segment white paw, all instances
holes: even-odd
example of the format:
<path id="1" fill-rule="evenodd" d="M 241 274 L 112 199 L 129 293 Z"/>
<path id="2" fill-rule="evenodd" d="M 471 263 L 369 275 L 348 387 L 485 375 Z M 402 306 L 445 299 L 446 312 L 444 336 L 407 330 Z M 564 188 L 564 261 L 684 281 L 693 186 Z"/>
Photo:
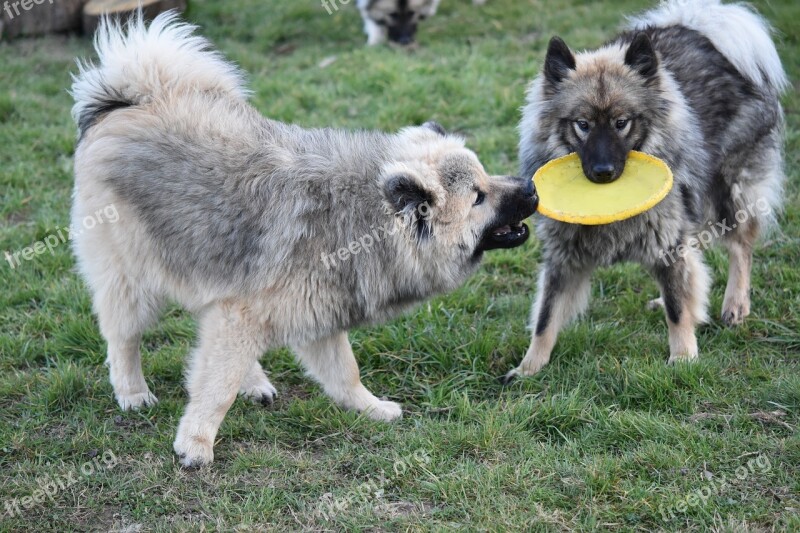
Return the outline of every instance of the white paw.
<path id="1" fill-rule="evenodd" d="M 393 421 L 402 417 L 402 407 L 395 402 L 378 400 L 377 402 L 369 406 L 365 411 L 366 415 L 373 420 L 380 421 Z"/>
<path id="2" fill-rule="evenodd" d="M 535 375 L 544 367 L 546 363 L 544 363 L 537 365 L 528 365 L 524 366 L 522 365 L 510 371 L 500 378 L 501 384 L 505 385 L 509 384 L 519 377 L 529 377 Z"/>
<path id="3" fill-rule="evenodd" d="M 508 385 L 514 381 L 519 375 L 519 369 L 515 368 L 508 372 L 503 376 L 499 378 L 502 385 Z"/>
<path id="4" fill-rule="evenodd" d="M 694 361 L 698 359 L 698 354 L 697 350 L 692 352 L 676 354 L 671 355 L 669 359 L 667 364 L 670 365 L 683 362 L 684 363 L 689 363 Z"/>
<path id="5" fill-rule="evenodd" d="M 663 309 L 665 305 L 662 297 L 660 297 L 655 299 L 651 300 L 647 303 L 647 309 L 652 311 L 656 310 Z"/>
<path id="6" fill-rule="evenodd" d="M 533 376 L 542 370 L 549 362 L 549 356 L 545 357 L 536 357 L 530 349 L 518 367 L 510 371 L 504 376 L 499 379 L 503 385 L 507 385 L 518 377 Z"/>
<path id="7" fill-rule="evenodd" d="M 129 394 L 117 394 L 116 397 L 118 404 L 123 411 L 137 410 L 143 407 L 153 406 L 159 401 L 146 387 L 144 392 Z"/>
<path id="8" fill-rule="evenodd" d="M 264 377 L 262 382 L 251 384 L 250 383 L 243 385 L 239 391 L 239 395 L 255 403 L 267 406 L 272 404 L 277 397 L 277 389 Z"/>
<path id="9" fill-rule="evenodd" d="M 726 297 L 723 304 L 722 315 L 722 320 L 727 326 L 731 327 L 739 325 L 743 323 L 745 318 L 750 315 L 750 300 L 748 295 L 744 297 Z"/>
<path id="10" fill-rule="evenodd" d="M 185 467 L 190 468 L 197 468 L 212 463 L 214 458 L 213 447 L 213 443 L 208 439 L 193 437 L 185 437 L 179 432 L 173 447 L 175 452 L 178 456 L 181 464 Z"/>

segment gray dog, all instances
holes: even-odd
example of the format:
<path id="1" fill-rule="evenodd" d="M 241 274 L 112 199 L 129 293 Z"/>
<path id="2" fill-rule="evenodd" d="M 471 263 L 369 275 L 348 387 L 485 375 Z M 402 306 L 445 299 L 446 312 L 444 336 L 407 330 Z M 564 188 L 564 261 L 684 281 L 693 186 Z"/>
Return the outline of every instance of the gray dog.
<path id="1" fill-rule="evenodd" d="M 542 219 L 536 231 L 544 242 L 544 258 L 532 320 L 533 340 L 523 362 L 506 377 L 535 374 L 548 362 L 560 328 L 587 306 L 592 270 L 621 261 L 635 261 L 645 266 L 659 283 L 669 331 L 670 362 L 694 359 L 698 354 L 694 326 L 705 320 L 710 280 L 700 250 L 718 239 L 729 249 L 730 266 L 721 319 L 729 325 L 739 324 L 750 312 L 750 275 L 753 246 L 760 230 L 769 225 L 781 203 L 784 178 L 782 167 L 783 116 L 778 97 L 788 83 L 765 20 L 742 4 L 723 5 L 718 0 L 673 0 L 633 20 L 631 30 L 598 50 L 574 55 L 563 41 L 555 37 L 550 43 L 542 75 L 531 84 L 521 124 L 520 156 L 523 176 L 530 176 L 548 160 L 574 152 L 579 153 L 587 179 L 603 184 L 619 178 L 630 150 L 641 150 L 665 160 L 673 170 L 676 185 L 666 199 L 650 211 L 628 220 L 603 226 L 583 226 Z"/>
<path id="2" fill-rule="evenodd" d="M 101 331 L 107 341 L 111 383 L 121 408 L 133 409 L 156 402 L 142 373 L 139 347 L 142 332 L 155 322 L 165 302 L 174 300 L 198 316 L 199 342 L 191 357 L 187 377 L 190 399 L 173 446 L 185 466 L 212 462 L 213 445 L 219 426 L 238 393 L 260 402 L 271 402 L 276 392 L 257 360 L 267 349 L 288 345 L 335 403 L 382 421 L 401 417 L 400 405 L 374 397 L 362 384 L 346 331 L 356 326 L 386 320 L 425 298 L 457 288 L 477 267 L 485 250 L 518 246 L 528 239 L 528 228 L 520 222 L 534 212 L 538 201 L 530 179 L 488 176 L 475 154 L 433 122 L 395 134 L 309 130 L 264 119 L 248 102 L 240 73 L 172 14 L 164 14 L 147 28 L 139 15 L 124 31 L 118 24 L 103 22 L 95 39 L 100 65 L 82 65 L 72 89 L 80 137 L 75 158 L 74 226 L 113 204 L 119 221 L 90 228 L 73 238 L 79 267 L 92 292 Z"/>
<path id="3" fill-rule="evenodd" d="M 408 45 L 414 42 L 419 23 L 436 14 L 441 0 L 357 0 L 357 4 L 364 23 L 364 30 L 367 35 L 369 45 L 384 44 L 387 40 L 402 45 Z M 483 5 L 486 0 L 473 0 L 474 5 Z M 323 6 L 327 6 L 327 0 L 323 2 Z M 335 7 L 336 1 L 330 0 Z M 329 13 L 333 12 L 329 8 Z"/>

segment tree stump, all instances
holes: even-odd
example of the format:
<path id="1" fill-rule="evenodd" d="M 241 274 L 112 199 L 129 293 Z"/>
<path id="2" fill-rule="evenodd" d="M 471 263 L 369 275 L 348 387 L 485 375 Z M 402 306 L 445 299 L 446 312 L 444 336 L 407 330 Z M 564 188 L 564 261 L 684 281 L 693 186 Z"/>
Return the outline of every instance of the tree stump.
<path id="1" fill-rule="evenodd" d="M 151 20 L 161 13 L 174 8 L 182 13 L 187 7 L 187 0 L 89 0 L 83 8 L 83 29 L 86 34 L 93 34 L 98 25 L 102 15 L 108 15 L 112 17 L 118 17 L 124 20 L 141 6 L 146 20 Z"/>
<path id="2" fill-rule="evenodd" d="M 80 30 L 82 23 L 82 9 L 87 0 L 9 0 L 5 2 L 0 1 L 0 38 L 8 39 L 20 36 L 29 36 L 57 32 Z"/>

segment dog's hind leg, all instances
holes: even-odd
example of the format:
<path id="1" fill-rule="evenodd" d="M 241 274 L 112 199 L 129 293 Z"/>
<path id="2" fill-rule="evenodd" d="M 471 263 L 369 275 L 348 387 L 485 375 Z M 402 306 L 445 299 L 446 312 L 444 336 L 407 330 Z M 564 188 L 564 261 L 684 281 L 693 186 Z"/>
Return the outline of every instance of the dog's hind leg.
<path id="1" fill-rule="evenodd" d="M 740 325 L 750 313 L 750 298 L 752 257 L 754 244 L 758 236 L 759 228 L 758 221 L 752 217 L 736 225 L 735 229 L 724 238 L 723 242 L 728 251 L 729 261 L 729 268 L 728 279 L 722 307 L 722 321 L 729 326 Z"/>
<path id="2" fill-rule="evenodd" d="M 246 374 L 252 371 L 258 359 L 268 347 L 268 333 L 264 325 L 251 317 L 246 308 L 232 303 L 221 303 L 208 310 L 200 320 L 200 340 L 191 357 L 187 378 L 187 387 L 190 399 L 178 428 L 174 449 L 184 466 L 190 467 L 201 466 L 214 460 L 213 446 L 219 427 L 242 385 Z"/>
<path id="3" fill-rule="evenodd" d="M 162 304 L 158 298 L 148 294 L 143 288 L 131 284 L 123 274 L 111 273 L 107 272 L 100 277 L 90 279 L 94 295 L 94 304 L 101 332 L 108 343 L 107 362 L 111 382 L 116 399 L 122 410 L 134 410 L 157 403 L 157 399 L 150 391 L 146 383 L 142 369 L 140 346 L 142 333 L 156 321 Z"/>
<path id="4" fill-rule="evenodd" d="M 402 408 L 397 403 L 379 400 L 361 383 L 358 366 L 346 332 L 341 332 L 316 342 L 300 347 L 294 347 L 296 353 L 312 377 L 320 383 L 326 393 L 332 400 L 343 408 L 364 412 L 373 420 L 389 421 L 400 418 L 402 414 Z"/>
<path id="5" fill-rule="evenodd" d="M 660 285 L 668 324 L 670 353 L 669 363 L 697 359 L 698 349 L 695 333 L 696 326 L 706 320 L 710 279 L 707 268 L 703 262 L 701 252 L 688 246 L 684 257 L 678 256 L 675 261 L 666 266 L 659 262 L 653 269 L 656 278 Z"/>
<path id="6" fill-rule="evenodd" d="M 548 363 L 559 332 L 569 321 L 586 309 L 590 293 L 590 278 L 592 269 L 588 268 L 582 271 L 571 272 L 565 268 L 547 263 L 540 274 L 538 291 L 531 323 L 534 333 L 531 344 L 524 358 L 518 367 L 505 375 L 502 381 L 507 384 L 517 376 L 529 376 L 537 373 Z"/>
<path id="7" fill-rule="evenodd" d="M 240 387 L 239 394 L 255 403 L 259 403 L 263 405 L 268 405 L 273 403 L 277 396 L 277 390 L 271 383 L 258 361 L 255 361 L 251 369 L 245 376 Z"/>

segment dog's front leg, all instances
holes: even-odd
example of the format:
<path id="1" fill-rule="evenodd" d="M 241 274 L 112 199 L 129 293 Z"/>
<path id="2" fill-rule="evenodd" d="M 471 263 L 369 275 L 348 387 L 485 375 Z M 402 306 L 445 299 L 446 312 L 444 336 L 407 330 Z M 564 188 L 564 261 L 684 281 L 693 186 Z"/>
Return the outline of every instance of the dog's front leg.
<path id="1" fill-rule="evenodd" d="M 370 19 L 365 14 L 364 19 L 364 30 L 368 37 L 367 46 L 373 46 L 385 43 L 387 39 L 388 31 L 385 27 L 378 24 Z"/>
<path id="2" fill-rule="evenodd" d="M 258 358 L 267 348 L 267 335 L 258 322 L 251 319 L 245 310 L 233 305 L 221 304 L 206 312 L 200 321 L 200 341 L 191 358 L 187 378 L 187 386 L 190 399 L 180 423 L 173 448 L 184 466 L 191 467 L 201 466 L 212 462 L 214 457 L 213 446 L 220 425 L 243 383 L 245 376 L 253 370 Z"/>
<path id="3" fill-rule="evenodd" d="M 654 274 L 661 287 L 661 292 L 668 324 L 670 353 L 669 363 L 694 360 L 698 355 L 698 348 L 695 333 L 696 326 L 706 320 L 710 279 L 700 251 L 687 246 L 687 253 L 666 264 L 659 263 L 654 269 Z"/>
<path id="4" fill-rule="evenodd" d="M 380 400 L 364 387 L 360 380 L 359 369 L 346 333 L 342 332 L 313 343 L 295 348 L 297 355 L 313 378 L 319 382 L 328 396 L 342 408 L 365 412 L 373 420 L 390 421 L 402 417 L 402 409 L 397 403 Z"/>
<path id="5" fill-rule="evenodd" d="M 529 376 L 537 373 L 548 363 L 559 332 L 563 326 L 585 309 L 588 304 L 590 289 L 590 277 L 592 269 L 574 270 L 547 262 L 540 273 L 536 301 L 533 308 L 531 327 L 534 331 L 531 344 L 524 358 L 519 366 L 505 375 L 502 381 L 507 384 L 517 376 Z"/>

